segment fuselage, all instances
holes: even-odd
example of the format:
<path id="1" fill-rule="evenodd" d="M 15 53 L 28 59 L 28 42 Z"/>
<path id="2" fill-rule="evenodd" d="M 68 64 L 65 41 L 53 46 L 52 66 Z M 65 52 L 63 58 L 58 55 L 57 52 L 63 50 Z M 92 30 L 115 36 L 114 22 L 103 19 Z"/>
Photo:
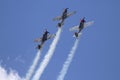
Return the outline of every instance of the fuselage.
<path id="1" fill-rule="evenodd" d="M 84 24 L 86 21 L 84 19 L 84 17 L 80 22 L 79 28 L 79 32 L 77 33 L 82 32 L 80 31 L 84 28 Z"/>
<path id="2" fill-rule="evenodd" d="M 63 13 L 62 16 L 62 23 L 64 20 L 65 19 L 67 18 L 67 9 L 69 8 L 66 8 Z"/>
<path id="3" fill-rule="evenodd" d="M 42 43 L 47 40 L 47 37 L 49 32 L 47 30 L 43 35 L 42 39 Z"/>

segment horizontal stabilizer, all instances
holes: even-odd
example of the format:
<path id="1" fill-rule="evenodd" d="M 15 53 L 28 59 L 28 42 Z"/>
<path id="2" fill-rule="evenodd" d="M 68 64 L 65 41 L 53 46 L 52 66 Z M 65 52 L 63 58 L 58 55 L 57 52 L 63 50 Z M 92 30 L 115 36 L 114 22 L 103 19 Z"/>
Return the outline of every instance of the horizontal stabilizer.
<path id="1" fill-rule="evenodd" d="M 76 33 L 72 36 L 77 38 L 81 36 L 82 35 L 81 31 L 79 34 L 78 32 L 76 36 Z"/>
<path id="2" fill-rule="evenodd" d="M 62 27 L 64 24 L 65 23 L 62 22 L 58 23 L 58 27 Z"/>

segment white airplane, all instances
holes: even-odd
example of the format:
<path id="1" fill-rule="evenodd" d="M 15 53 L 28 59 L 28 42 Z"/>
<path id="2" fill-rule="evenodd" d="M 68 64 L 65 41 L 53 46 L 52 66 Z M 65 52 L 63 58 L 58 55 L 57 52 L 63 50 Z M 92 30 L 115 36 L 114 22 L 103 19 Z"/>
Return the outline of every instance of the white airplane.
<path id="1" fill-rule="evenodd" d="M 80 32 L 81 35 L 81 31 L 88 26 L 91 26 L 94 22 L 95 21 L 86 22 L 84 17 L 80 22 L 80 25 L 75 26 L 71 28 L 70 27 L 70 31 L 76 31 L 77 30 L 79 32 L 75 32 L 75 37 L 78 37 Z"/>
<path id="2" fill-rule="evenodd" d="M 47 40 L 55 37 L 55 34 L 47 34 L 50 33 L 46 30 L 41 38 L 38 38 L 33 41 L 36 42 L 40 42 L 42 43 L 38 45 L 37 48 L 40 49 L 43 45 L 46 40 L 47 42 Z"/>
<path id="3" fill-rule="evenodd" d="M 68 13 L 68 8 L 65 8 L 61 16 L 56 17 L 52 20 L 55 21 L 60 21 L 61 20 L 60 24 L 59 22 L 58 25 L 60 28 L 63 24 L 64 26 L 64 20 L 72 15 L 76 13 L 76 11 L 74 11 L 70 13 Z"/>

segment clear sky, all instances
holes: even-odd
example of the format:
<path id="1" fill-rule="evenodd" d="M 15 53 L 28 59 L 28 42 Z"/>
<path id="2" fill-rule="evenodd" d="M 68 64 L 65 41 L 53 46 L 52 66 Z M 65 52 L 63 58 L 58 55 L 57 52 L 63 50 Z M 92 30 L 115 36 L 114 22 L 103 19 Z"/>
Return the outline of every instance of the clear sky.
<path id="1" fill-rule="evenodd" d="M 0 0 L 0 64 L 7 70 L 11 69 L 11 68 L 17 71 L 21 77 L 25 77 L 25 75 L 29 68 L 37 52 L 38 51 L 34 48 L 38 45 L 34 43 L 34 39 L 39 37 L 43 35 L 44 29 L 48 29 L 50 33 L 55 33 L 57 30 L 57 21 L 52 21 L 53 18 L 57 16 L 61 15 L 64 8 L 69 8 L 69 12 L 73 11 L 77 11 L 77 13 L 66 20 L 60 40 L 56 48 L 55 53 L 52 58 L 50 62 L 44 72 L 41 78 L 41 80 L 56 80 L 58 76 L 63 64 L 67 57 L 72 47 L 75 40 L 76 39 L 72 37 L 74 33 L 75 32 L 69 32 L 69 28 L 79 24 L 81 18 L 86 17 L 86 21 L 89 21 L 94 20 L 95 22 L 93 25 L 83 30 L 83 33 L 78 47 L 75 55 L 68 71 L 67 75 L 65 76 L 65 80 L 120 80 L 120 41 L 120 35 L 119 37 L 120 31 L 120 1 L 118 0 L 63 0 L 33 0 Z M 47 41 L 43 50 L 40 61 L 40 63 L 48 50 L 51 43 L 53 39 L 52 39 L 48 41 Z"/>

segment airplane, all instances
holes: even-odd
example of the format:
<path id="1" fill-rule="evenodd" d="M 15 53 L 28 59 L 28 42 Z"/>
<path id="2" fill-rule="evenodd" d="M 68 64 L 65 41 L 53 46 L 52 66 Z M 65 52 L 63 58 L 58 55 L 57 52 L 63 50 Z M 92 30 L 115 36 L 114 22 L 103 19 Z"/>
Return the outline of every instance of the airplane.
<path id="1" fill-rule="evenodd" d="M 79 37 L 79 35 L 80 35 L 82 30 L 86 27 L 91 25 L 95 22 L 94 21 L 86 22 L 85 20 L 85 16 L 80 22 L 80 24 L 71 28 L 70 27 L 70 31 L 78 30 L 78 32 L 75 32 L 75 37 Z"/>
<path id="2" fill-rule="evenodd" d="M 55 34 L 48 34 L 50 33 L 46 30 L 41 38 L 38 38 L 33 41 L 36 42 L 41 42 L 41 44 L 40 44 L 35 48 L 40 49 L 41 49 L 45 41 L 47 41 L 47 40 L 55 37 Z"/>
<path id="3" fill-rule="evenodd" d="M 58 25 L 60 28 L 63 24 L 64 26 L 64 20 L 72 15 L 76 13 L 76 11 L 74 11 L 70 13 L 68 13 L 68 9 L 70 8 L 65 8 L 61 16 L 56 17 L 52 20 L 55 21 L 60 21 L 61 20 L 60 24 L 59 22 Z"/>

